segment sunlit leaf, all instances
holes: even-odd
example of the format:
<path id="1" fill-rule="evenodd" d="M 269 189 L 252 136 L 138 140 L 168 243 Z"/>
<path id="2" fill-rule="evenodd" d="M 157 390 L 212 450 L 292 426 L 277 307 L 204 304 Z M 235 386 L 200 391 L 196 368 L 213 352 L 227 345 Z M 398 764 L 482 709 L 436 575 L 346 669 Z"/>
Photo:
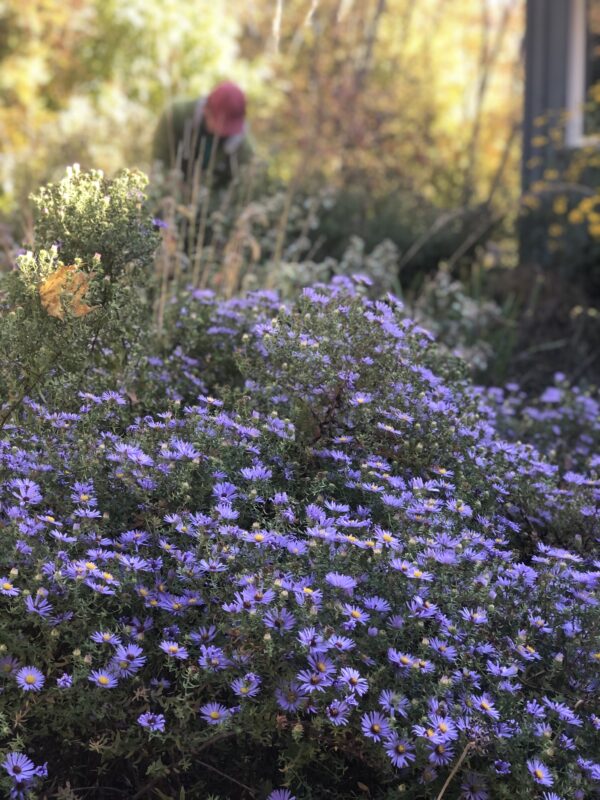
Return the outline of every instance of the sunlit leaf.
<path id="1" fill-rule="evenodd" d="M 49 315 L 57 318 L 64 319 L 66 307 L 76 317 L 82 317 L 93 311 L 94 307 L 88 305 L 84 300 L 86 294 L 89 288 L 89 283 L 91 275 L 80 270 L 74 265 L 62 265 L 39 286 L 39 292 L 42 305 Z"/>

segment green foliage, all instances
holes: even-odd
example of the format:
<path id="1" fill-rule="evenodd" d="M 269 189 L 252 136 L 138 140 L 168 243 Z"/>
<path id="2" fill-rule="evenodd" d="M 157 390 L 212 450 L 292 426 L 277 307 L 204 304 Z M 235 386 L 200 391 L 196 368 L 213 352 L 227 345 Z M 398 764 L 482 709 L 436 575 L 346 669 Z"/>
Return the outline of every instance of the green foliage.
<path id="1" fill-rule="evenodd" d="M 95 170 L 85 174 L 76 165 L 60 183 L 43 188 L 33 199 L 39 216 L 36 228 L 36 252 L 31 251 L 17 258 L 17 270 L 4 276 L 3 310 L 0 322 L 0 385 L 3 396 L 9 401 L 0 418 L 3 425 L 25 399 L 60 397 L 66 411 L 69 396 L 79 387 L 84 375 L 97 369 L 100 364 L 108 382 L 124 380 L 139 358 L 148 325 L 148 292 L 152 278 L 152 257 L 157 244 L 157 238 L 144 204 L 145 177 L 140 174 L 126 172 L 111 181 Z"/>
<path id="2" fill-rule="evenodd" d="M 136 275 L 150 264 L 158 242 L 145 206 L 146 175 L 136 171 L 124 171 L 112 179 L 107 179 L 100 170 L 82 171 L 78 165 L 74 165 L 60 182 L 43 187 L 31 198 L 36 211 L 35 230 L 36 246 L 42 248 L 59 245 L 62 263 L 69 264 L 79 258 L 89 269 L 100 255 L 100 263 L 93 266 L 103 276 L 115 282 L 127 268 L 136 270 Z"/>

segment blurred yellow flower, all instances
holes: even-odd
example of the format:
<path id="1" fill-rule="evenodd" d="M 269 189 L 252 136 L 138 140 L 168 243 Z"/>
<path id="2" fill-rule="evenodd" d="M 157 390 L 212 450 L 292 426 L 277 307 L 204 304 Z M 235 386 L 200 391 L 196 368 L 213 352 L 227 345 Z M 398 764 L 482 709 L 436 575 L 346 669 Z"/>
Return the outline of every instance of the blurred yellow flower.
<path id="1" fill-rule="evenodd" d="M 568 221 L 573 224 L 578 225 L 582 223 L 585 219 L 585 215 L 580 208 L 575 208 L 569 213 L 568 217 Z"/>
<path id="2" fill-rule="evenodd" d="M 563 215 L 566 213 L 568 206 L 568 201 L 566 196 L 562 195 L 555 198 L 553 205 L 553 210 L 555 214 L 559 215 Z"/>

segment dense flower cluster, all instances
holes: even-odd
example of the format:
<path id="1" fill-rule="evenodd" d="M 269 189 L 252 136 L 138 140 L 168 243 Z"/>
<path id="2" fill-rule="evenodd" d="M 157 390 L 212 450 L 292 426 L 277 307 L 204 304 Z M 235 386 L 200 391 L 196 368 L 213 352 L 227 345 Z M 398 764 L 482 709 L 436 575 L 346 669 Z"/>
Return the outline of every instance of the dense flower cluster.
<path id="1" fill-rule="evenodd" d="M 477 390 L 436 349 L 427 333 L 405 318 L 398 299 L 367 300 L 354 283 L 340 278 L 331 285 L 313 287 L 294 306 L 281 306 L 271 292 L 219 304 L 209 292 L 192 292 L 180 308 L 180 330 L 202 327 L 186 351 L 183 336 L 171 358 L 151 356 L 144 372 L 148 387 L 163 383 L 163 406 L 137 415 L 124 392 L 80 391 L 73 412 L 56 411 L 29 399 L 0 442 L 0 520 L 4 545 L 0 557 L 2 706 L 10 720 L 23 716 L 5 741 L 19 734 L 26 759 L 47 760 L 49 779 L 62 786 L 86 763 L 85 786 L 111 773 L 135 790 L 149 780 L 168 787 L 173 770 L 199 792 L 208 792 L 207 771 L 193 768 L 198 756 L 220 769 L 221 791 L 250 782 L 258 798 L 339 798 L 343 770 L 353 776 L 342 796 L 355 797 L 357 780 L 370 786 L 372 797 L 396 797 L 398 786 L 418 787 L 418 797 L 436 798 L 459 760 L 449 796 L 472 800 L 503 797 L 585 800 L 600 788 L 600 666 L 599 451 L 577 452 L 577 470 L 566 470 L 540 435 L 528 443 L 518 439 L 516 417 L 534 419 L 537 412 L 511 403 L 511 395 Z M 218 358 L 237 363 L 235 377 L 215 388 Z M 314 773 L 314 763 L 326 763 L 332 772 Z M 49 740 L 60 736 L 63 756 Z M 561 541 L 568 521 L 571 542 Z"/>

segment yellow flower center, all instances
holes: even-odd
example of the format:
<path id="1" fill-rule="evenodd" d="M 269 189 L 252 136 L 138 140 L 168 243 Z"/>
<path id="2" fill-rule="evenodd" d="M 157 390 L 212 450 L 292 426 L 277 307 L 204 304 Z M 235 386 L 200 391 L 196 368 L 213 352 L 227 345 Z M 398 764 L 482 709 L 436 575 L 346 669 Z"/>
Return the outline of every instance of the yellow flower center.
<path id="1" fill-rule="evenodd" d="M 109 678 L 104 675 L 100 675 L 97 682 L 103 686 L 107 685 L 109 682 Z"/>

